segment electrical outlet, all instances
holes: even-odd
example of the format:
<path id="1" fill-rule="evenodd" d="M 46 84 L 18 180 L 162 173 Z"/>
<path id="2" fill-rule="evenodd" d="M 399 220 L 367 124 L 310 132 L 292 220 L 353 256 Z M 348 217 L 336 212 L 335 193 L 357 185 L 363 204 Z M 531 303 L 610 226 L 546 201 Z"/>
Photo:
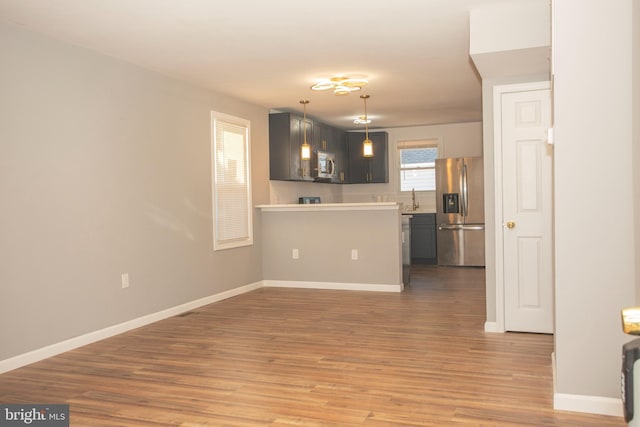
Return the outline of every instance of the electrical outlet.
<path id="1" fill-rule="evenodd" d="M 356 249 L 352 249 L 351 252 L 351 259 L 354 260 L 358 260 L 358 250 Z"/>
<path id="2" fill-rule="evenodd" d="M 123 273 L 121 276 L 121 280 L 122 288 L 128 288 L 129 286 L 129 274 L 127 273 Z"/>
<path id="3" fill-rule="evenodd" d="M 297 249 L 292 249 L 292 259 L 296 260 L 299 259 L 299 250 Z"/>

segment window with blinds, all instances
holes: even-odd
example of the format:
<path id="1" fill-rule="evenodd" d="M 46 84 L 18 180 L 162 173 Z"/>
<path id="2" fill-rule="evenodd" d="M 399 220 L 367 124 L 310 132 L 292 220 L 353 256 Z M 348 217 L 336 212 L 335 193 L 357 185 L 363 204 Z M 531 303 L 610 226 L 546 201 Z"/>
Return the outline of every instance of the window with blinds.
<path id="1" fill-rule="evenodd" d="M 400 191 L 435 191 L 435 160 L 438 156 L 438 140 L 429 140 L 425 141 L 398 142 L 398 151 L 400 162 L 399 173 Z"/>
<path id="2" fill-rule="evenodd" d="M 213 166 L 212 170 L 213 212 L 214 223 L 213 228 L 214 250 L 219 250 L 249 245 L 253 243 L 251 183 L 250 174 L 250 122 L 244 119 L 212 111 L 212 156 Z"/>

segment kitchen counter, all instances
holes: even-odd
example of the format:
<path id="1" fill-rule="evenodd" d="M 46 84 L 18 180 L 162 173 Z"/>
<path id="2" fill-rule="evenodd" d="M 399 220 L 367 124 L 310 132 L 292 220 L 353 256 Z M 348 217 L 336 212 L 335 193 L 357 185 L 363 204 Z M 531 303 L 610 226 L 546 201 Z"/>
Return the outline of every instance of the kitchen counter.
<path id="1" fill-rule="evenodd" d="M 403 210 L 402 213 L 404 215 L 425 214 L 435 214 L 437 210 L 433 209 L 419 209 L 415 210 Z"/>
<path id="2" fill-rule="evenodd" d="M 330 203 L 308 204 L 284 204 L 262 205 L 257 205 L 256 208 L 258 208 L 265 212 L 291 212 L 298 211 L 302 212 L 319 211 L 337 211 L 348 210 L 352 211 L 357 210 L 400 210 L 400 204 L 393 202 L 379 202 L 377 203 Z"/>
<path id="3" fill-rule="evenodd" d="M 399 204 L 394 202 L 375 203 L 340 203 L 259 205 L 262 234 L 264 286 L 296 287 L 393 292 L 401 292 L 403 288 L 402 277 L 402 217 Z"/>

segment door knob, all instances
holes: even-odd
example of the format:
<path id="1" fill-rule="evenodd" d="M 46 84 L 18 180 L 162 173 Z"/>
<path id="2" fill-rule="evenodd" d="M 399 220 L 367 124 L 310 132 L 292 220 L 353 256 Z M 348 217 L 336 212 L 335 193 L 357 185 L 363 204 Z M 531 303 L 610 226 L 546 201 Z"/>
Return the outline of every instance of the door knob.
<path id="1" fill-rule="evenodd" d="M 512 229 L 514 228 L 516 224 L 515 223 L 514 221 L 508 221 L 506 224 L 507 228 Z"/>

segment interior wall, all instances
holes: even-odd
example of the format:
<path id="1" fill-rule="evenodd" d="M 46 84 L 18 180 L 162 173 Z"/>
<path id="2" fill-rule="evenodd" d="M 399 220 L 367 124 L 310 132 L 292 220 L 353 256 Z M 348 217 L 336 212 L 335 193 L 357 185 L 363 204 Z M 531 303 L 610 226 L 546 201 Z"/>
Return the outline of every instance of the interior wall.
<path id="1" fill-rule="evenodd" d="M 2 295 L 0 302 L 0 360 L 188 302 L 262 280 L 262 263 L 259 216 L 254 223 L 255 245 L 213 253 L 212 246 L 210 115 L 211 109 L 251 120 L 253 197 L 256 204 L 268 202 L 268 110 L 196 88 L 120 61 L 0 22 L 0 194 L 2 198 L 0 247 Z M 123 290 L 120 276 L 128 272 L 131 286 Z"/>
<path id="2" fill-rule="evenodd" d="M 620 366 L 621 346 L 631 338 L 622 334 L 619 310 L 635 302 L 634 263 L 638 258 L 633 240 L 630 236 L 639 225 L 634 218 L 633 186 L 632 45 L 632 0 L 609 1 L 599 0 L 554 0 L 554 30 L 555 196 L 556 331 L 555 340 L 556 395 L 620 398 Z M 613 218 L 620 227 L 607 227 L 607 218 Z"/>
<path id="3" fill-rule="evenodd" d="M 640 306 L 640 166 L 640 129 L 640 2 L 636 1 L 631 4 L 633 9 L 632 18 L 633 37 L 632 44 L 632 55 L 633 59 L 632 70 L 633 103 L 632 107 L 633 115 L 633 164 L 637 166 L 633 170 L 634 196 L 635 252 L 636 257 L 635 262 L 635 279 L 636 289 L 635 304 Z"/>
<path id="4" fill-rule="evenodd" d="M 522 0 L 515 2 L 507 0 L 473 7 L 469 10 L 470 41 L 469 50 L 475 66 L 483 78 L 490 77 L 505 77 L 547 72 L 549 68 L 549 48 L 551 41 L 550 0 Z"/>

